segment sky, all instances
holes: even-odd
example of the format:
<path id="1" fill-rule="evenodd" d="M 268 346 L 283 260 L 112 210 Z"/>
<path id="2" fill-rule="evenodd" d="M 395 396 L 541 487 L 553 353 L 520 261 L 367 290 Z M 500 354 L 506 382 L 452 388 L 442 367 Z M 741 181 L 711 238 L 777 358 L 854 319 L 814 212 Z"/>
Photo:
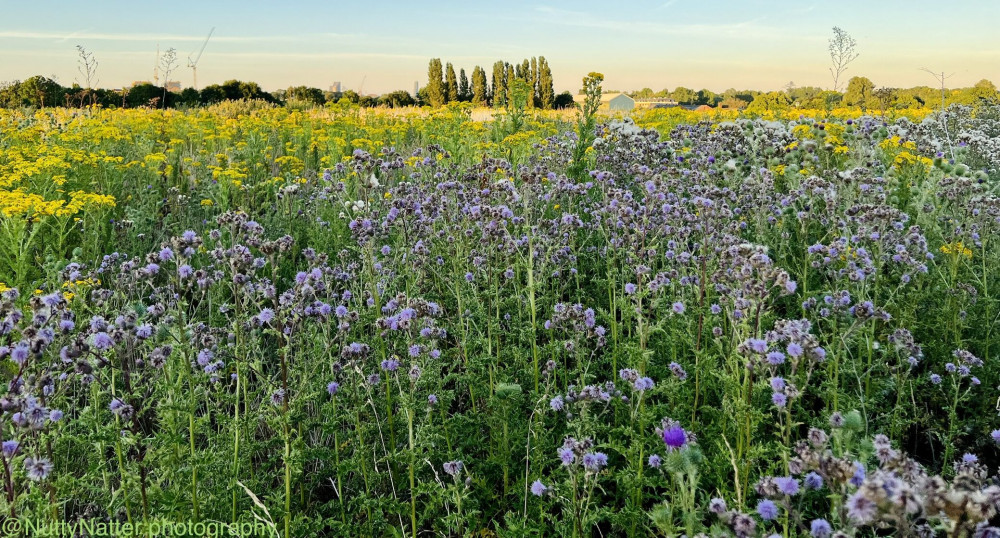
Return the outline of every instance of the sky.
<path id="1" fill-rule="evenodd" d="M 490 72 L 494 60 L 516 61 L 544 55 L 551 66 L 557 91 L 578 91 L 582 77 L 593 70 L 605 74 L 605 90 L 673 89 L 679 86 L 720 92 L 728 88 L 774 90 L 788 85 L 832 87 L 828 42 L 836 25 L 856 39 L 859 56 L 849 67 L 846 76 L 863 75 L 879 86 L 939 85 L 922 67 L 946 74 L 948 87 L 970 86 L 984 78 L 1000 83 L 1000 41 L 993 26 L 1000 20 L 1000 0 L 890 0 L 786 1 L 782 0 L 528 1 L 521 0 L 469 1 L 277 1 L 179 0 L 150 4 L 118 0 L 88 2 L 0 0 L 0 81 L 21 80 L 40 73 L 66 85 L 82 82 L 75 45 L 86 47 L 98 61 L 98 87 L 116 87 L 152 78 L 158 49 L 176 48 L 179 64 L 170 79 L 192 86 L 188 57 L 194 58 L 212 27 L 216 28 L 197 66 L 199 86 L 235 79 L 257 81 L 266 91 L 301 85 L 328 88 L 334 81 L 363 94 L 413 89 L 414 82 L 426 84 L 428 59 L 437 57 L 470 73 L 476 64 Z"/>

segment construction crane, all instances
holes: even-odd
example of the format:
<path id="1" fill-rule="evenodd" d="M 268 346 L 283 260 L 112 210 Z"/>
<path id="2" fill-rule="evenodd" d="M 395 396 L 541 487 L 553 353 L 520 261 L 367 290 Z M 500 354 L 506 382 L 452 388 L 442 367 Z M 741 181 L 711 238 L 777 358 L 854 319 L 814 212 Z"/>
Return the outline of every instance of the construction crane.
<path id="1" fill-rule="evenodd" d="M 193 61 L 189 54 L 188 61 L 188 67 L 192 68 L 193 80 L 193 86 L 195 90 L 198 90 L 197 77 L 197 65 L 206 47 L 209 40 L 214 32 L 215 28 L 216 27 L 212 27 L 197 56 Z"/>

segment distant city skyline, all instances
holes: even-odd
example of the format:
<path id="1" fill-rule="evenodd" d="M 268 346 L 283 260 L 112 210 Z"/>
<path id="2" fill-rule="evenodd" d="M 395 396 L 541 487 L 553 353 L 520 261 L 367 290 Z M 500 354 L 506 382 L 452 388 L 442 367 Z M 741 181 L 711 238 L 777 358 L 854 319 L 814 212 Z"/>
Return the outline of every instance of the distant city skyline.
<path id="1" fill-rule="evenodd" d="M 991 27 L 1000 17 L 1000 1 L 955 1 L 944 10 L 941 3 L 922 0 L 795 2 L 772 0 L 660 0 L 616 4 L 590 1 L 508 2 L 487 4 L 456 2 L 382 2 L 378 15 L 366 5 L 308 1 L 294 4 L 253 1 L 171 2 L 168 9 L 148 11 L 122 0 L 85 4 L 55 1 L 40 10 L 38 5 L 0 0 L 5 17 L 0 23 L 0 82 L 45 75 L 66 86 L 83 80 L 77 69 L 76 45 L 82 45 L 98 59 L 98 87 L 123 87 L 137 80 L 152 80 L 157 47 L 177 49 L 177 66 L 170 79 L 192 86 L 192 71 L 187 67 L 188 55 L 195 56 L 212 26 L 216 29 L 198 65 L 198 87 L 234 79 L 257 82 L 268 91 L 303 85 L 325 89 L 339 81 L 343 90 L 383 93 L 426 85 L 428 59 L 438 57 L 470 72 L 478 64 L 490 74 L 493 62 L 503 60 L 514 63 L 533 56 L 545 56 L 552 67 L 557 92 L 578 90 L 582 76 L 593 70 L 605 74 L 605 88 L 616 90 L 692 88 L 778 90 L 790 84 L 831 88 L 827 43 L 836 25 L 855 37 L 860 55 L 844 76 L 866 76 L 879 86 L 937 86 L 935 79 L 920 68 L 949 73 L 948 87 L 967 87 L 984 78 L 1000 83 L 1000 43 Z"/>

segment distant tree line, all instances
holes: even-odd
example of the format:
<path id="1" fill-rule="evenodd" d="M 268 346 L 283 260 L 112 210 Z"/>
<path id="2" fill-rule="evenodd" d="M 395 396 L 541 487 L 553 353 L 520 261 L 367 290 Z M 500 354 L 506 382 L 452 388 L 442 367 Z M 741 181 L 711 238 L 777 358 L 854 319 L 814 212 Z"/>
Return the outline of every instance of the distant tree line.
<path id="1" fill-rule="evenodd" d="M 140 107 L 166 108 L 210 105 L 224 101 L 258 99 L 277 104 L 298 102 L 313 105 L 348 103 L 364 107 L 440 106 L 452 102 L 469 102 L 478 106 L 504 107 L 509 102 L 513 81 L 524 80 L 530 91 L 529 107 L 546 109 L 573 106 L 573 95 L 567 92 L 556 95 L 552 88 L 552 75 L 546 60 L 539 56 L 515 65 L 501 61 L 495 62 L 490 78 L 482 67 L 475 66 L 470 80 L 462 68 L 457 75 L 451 63 L 442 66 L 441 59 L 432 59 L 429 66 L 429 83 L 414 96 L 403 89 L 380 95 L 361 95 L 352 90 L 333 92 L 304 85 L 266 93 L 257 83 L 233 80 L 207 86 L 201 90 L 186 88 L 179 92 L 171 92 L 147 82 L 119 90 L 80 87 L 77 83 L 66 88 L 48 77 L 37 76 L 21 81 L 0 83 L 0 108 L 99 105 L 105 107 L 135 108 Z M 869 78 L 857 76 L 850 79 L 844 92 L 788 84 L 784 90 L 767 92 L 729 89 L 719 94 L 706 89 L 698 91 L 684 87 L 654 91 L 648 87 L 629 94 L 635 98 L 670 98 L 683 105 L 706 105 L 723 108 L 746 109 L 752 113 L 800 108 L 813 109 L 854 107 L 875 113 L 897 109 L 927 107 L 934 108 L 956 104 L 974 105 L 979 103 L 1000 101 L 1000 95 L 992 82 L 985 79 L 968 88 L 946 89 L 923 86 L 911 88 L 877 87 Z"/>
<path id="2" fill-rule="evenodd" d="M 707 105 L 715 107 L 741 109 L 748 108 L 750 112 L 774 111 L 793 108 L 818 109 L 841 107 L 853 107 L 875 112 L 909 108 L 937 108 L 954 104 L 974 105 L 984 101 L 994 102 L 1000 99 L 996 86 L 990 81 L 983 79 L 970 88 L 945 89 L 942 97 L 942 89 L 925 86 L 910 88 L 899 88 L 877 87 L 869 78 L 858 76 L 850 79 L 844 93 L 815 87 L 798 87 L 790 82 L 784 90 L 768 92 L 729 89 L 719 94 L 706 89 L 698 91 L 681 86 L 673 90 L 666 89 L 655 92 L 648 87 L 630 94 L 633 98 L 670 98 L 683 105 Z"/>
<path id="3" fill-rule="evenodd" d="M 572 95 L 568 93 L 561 95 L 555 94 L 551 69 L 546 59 L 540 55 L 515 64 L 499 60 L 493 64 L 491 75 L 488 79 L 486 70 L 478 65 L 474 66 L 469 80 L 463 67 L 457 76 L 453 64 L 449 62 L 443 66 L 440 58 L 431 59 L 428 68 L 428 80 L 426 86 L 418 91 L 418 100 L 433 107 L 437 107 L 454 102 L 470 102 L 477 106 L 489 106 L 501 108 L 511 101 L 511 93 L 515 80 L 520 80 L 526 83 L 531 95 L 527 102 L 528 107 L 545 109 L 560 108 L 572 103 Z"/>
<path id="4" fill-rule="evenodd" d="M 258 99 L 277 103 L 278 99 L 270 93 L 263 91 L 257 83 L 234 80 L 207 86 L 200 91 L 193 88 L 186 88 L 179 92 L 164 91 L 164 87 L 145 82 L 118 90 L 99 88 L 84 88 L 76 84 L 69 87 L 62 86 L 53 80 L 42 76 L 35 76 L 25 80 L 0 84 L 0 108 L 61 106 L 74 107 L 86 105 L 100 105 L 106 107 L 136 108 L 140 107 L 169 108 L 181 106 L 209 105 L 228 100 Z"/>

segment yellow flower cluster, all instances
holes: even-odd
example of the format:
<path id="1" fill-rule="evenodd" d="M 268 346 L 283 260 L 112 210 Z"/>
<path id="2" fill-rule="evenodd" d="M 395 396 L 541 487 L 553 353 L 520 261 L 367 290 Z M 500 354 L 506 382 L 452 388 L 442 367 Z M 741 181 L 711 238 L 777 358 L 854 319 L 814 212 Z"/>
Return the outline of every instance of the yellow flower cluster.
<path id="1" fill-rule="evenodd" d="M 973 254 L 972 250 L 968 248 L 961 242 L 956 242 L 954 243 L 950 243 L 943 245 L 940 249 L 941 253 L 957 256 L 955 257 L 962 256 L 971 260 Z"/>
<path id="2" fill-rule="evenodd" d="M 929 169 L 933 166 L 933 161 L 929 158 L 912 154 L 908 151 L 900 151 L 893 159 L 893 166 L 898 169 L 902 169 L 908 167 L 918 166 L 922 165 L 924 168 Z"/>

